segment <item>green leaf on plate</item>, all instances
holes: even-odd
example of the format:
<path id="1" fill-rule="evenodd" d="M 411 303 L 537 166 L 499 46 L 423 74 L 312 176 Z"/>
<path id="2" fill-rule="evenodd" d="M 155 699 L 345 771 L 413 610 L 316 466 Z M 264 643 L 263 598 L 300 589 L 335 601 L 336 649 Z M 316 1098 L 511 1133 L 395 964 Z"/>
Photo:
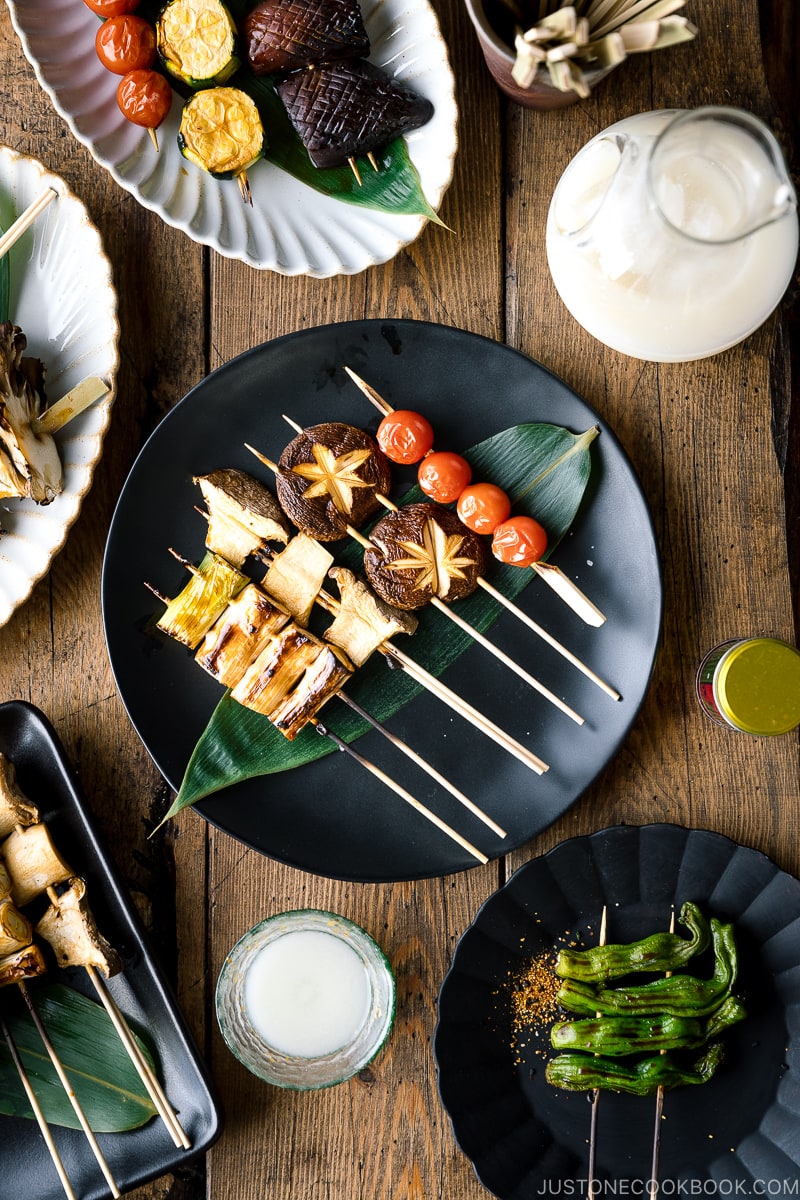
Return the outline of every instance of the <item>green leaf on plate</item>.
<path id="1" fill-rule="evenodd" d="M 510 495 L 515 513 L 535 516 L 549 533 L 548 555 L 572 525 L 590 476 L 590 445 L 599 431 L 595 426 L 579 436 L 562 427 L 540 423 L 514 426 L 465 451 L 475 478 L 490 479 Z M 191 757 L 178 794 L 165 820 L 197 801 L 242 780 L 292 768 L 314 760 L 333 750 L 333 744 L 307 725 L 293 742 L 287 741 L 264 716 L 242 707 L 226 693 L 216 708 Z M 397 644 L 436 677 L 472 644 L 472 639 L 433 608 L 419 612 L 419 628 L 411 640 L 400 637 Z M 422 689 L 401 670 L 395 671 L 388 682 L 386 664 L 376 655 L 354 677 L 346 691 L 381 722 L 399 710 Z M 459 615 L 483 633 L 502 612 L 501 605 L 480 589 L 458 604 Z M 519 594 L 536 573 L 492 561 L 491 582 L 510 599 Z M 336 710 L 335 733 L 350 743 L 366 731 L 369 726 L 354 713 L 343 708 Z M 350 543 L 337 559 L 355 571 L 360 570 L 362 553 L 358 545 Z M 416 487 L 403 497 L 405 503 L 425 498 Z"/>
<path id="2" fill-rule="evenodd" d="M 443 224 L 425 198 L 417 171 L 411 160 L 404 139 L 398 138 L 376 156 L 381 170 L 375 171 L 366 158 L 357 160 L 361 181 L 360 186 L 350 166 L 320 170 L 313 165 L 282 104 L 269 77 L 255 77 L 247 73 L 240 73 L 233 82 L 252 97 L 258 106 L 263 120 L 267 143 L 265 158 L 318 192 L 358 206 L 403 215 L 420 215 L 438 224 Z"/>
<path id="3" fill-rule="evenodd" d="M 74 990 L 58 983 L 30 989 L 37 1009 L 92 1129 L 99 1133 L 131 1130 L 144 1124 L 154 1116 L 156 1111 L 104 1007 Z M 30 1016 L 21 1001 L 13 1007 L 4 1004 L 3 1016 L 48 1123 L 73 1128 L 81 1127 Z M 33 1119 L 33 1114 L 5 1040 L 0 1037 L 0 1114 Z M 153 1058 L 147 1047 L 137 1039 L 150 1065 L 154 1066 Z"/>

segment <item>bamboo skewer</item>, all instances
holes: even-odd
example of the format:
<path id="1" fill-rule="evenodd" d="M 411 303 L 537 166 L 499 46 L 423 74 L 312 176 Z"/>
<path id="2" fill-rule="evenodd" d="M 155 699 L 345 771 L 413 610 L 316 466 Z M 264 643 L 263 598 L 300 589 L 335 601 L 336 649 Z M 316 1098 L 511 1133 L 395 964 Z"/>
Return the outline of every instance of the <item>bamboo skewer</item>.
<path id="1" fill-rule="evenodd" d="M 436 595 L 430 597 L 429 603 L 518 676 L 525 682 L 576 723 L 580 725 L 584 724 L 584 718 L 551 691 L 455 612 Z M 366 549 L 375 549 L 375 544 L 352 525 L 347 523 L 345 527 L 350 537 Z M 375 492 L 375 499 L 390 511 L 398 512 L 398 507 L 381 493 Z M 253 451 L 262 462 L 277 474 L 279 469 L 277 464 L 257 452 Z M 284 418 L 299 434 L 304 430 L 284 414 Z"/>
<path id="2" fill-rule="evenodd" d="M 598 1117 L 600 1097 L 600 1088 L 595 1088 L 592 1095 L 591 1106 L 589 1146 L 587 1173 L 587 1194 L 590 1199 L 593 1195 L 593 1185 L 596 1173 L 596 1160 Z M 607 906 L 603 905 L 598 941 L 598 945 L 602 946 L 606 944 L 607 932 Z"/>
<path id="3" fill-rule="evenodd" d="M 374 763 L 360 754 L 316 718 L 311 717 L 310 722 L 322 736 L 328 737 L 340 749 L 409 804 L 418 812 L 468 852 L 479 862 L 485 865 L 489 858 L 418 800 Z"/>
<path id="4" fill-rule="evenodd" d="M 379 722 L 343 691 L 336 693 L 336 698 L 342 701 L 380 733 L 397 749 L 404 754 L 459 801 L 467 809 L 501 838 L 505 838 L 508 833 L 494 821 L 420 755 L 395 735 L 385 726 Z"/>
<path id="5" fill-rule="evenodd" d="M 46 207 L 58 196 L 58 192 L 53 188 L 48 186 L 22 213 L 0 237 L 0 259 L 4 256 Z"/>
<path id="6" fill-rule="evenodd" d="M 119 1037 L 151 1099 L 169 1132 L 176 1147 L 187 1150 L 191 1147 L 191 1143 L 168 1100 L 159 1080 L 145 1057 L 126 1020 L 106 986 L 102 977 L 92 965 L 86 965 L 85 969 Z"/>
<path id="7" fill-rule="evenodd" d="M 584 622 L 596 628 L 604 623 L 606 618 L 599 608 L 585 595 L 580 588 L 557 567 L 544 561 L 531 564 L 531 568 Z M 384 398 L 350 368 L 345 365 L 344 370 L 348 376 L 377 409 L 385 416 L 391 414 L 394 410 Z M 507 606 L 516 614 L 520 611 L 508 601 Z M 613 698 L 619 699 L 618 693 Z"/>
<path id="8" fill-rule="evenodd" d="M 584 718 L 527 672 L 508 655 L 497 647 L 487 638 L 456 613 L 437 596 L 431 596 L 429 603 L 466 633 L 525 682 L 571 719 L 581 726 L 584 722 Z M 350 536 L 365 548 L 374 548 L 374 543 L 364 536 L 349 523 L 346 527 Z"/>
<path id="9" fill-rule="evenodd" d="M 0 1031 L 3 1036 L 36 1120 L 48 1149 L 50 1156 L 68 1200 L 77 1200 L 47 1122 L 11 1034 L 2 1016 L 0 1016 Z"/>
<path id="10" fill-rule="evenodd" d="M 20 980 L 17 985 L 23 998 L 45 1048 L 99 1166 L 115 1200 L 119 1198 L 121 1194 L 102 1151 L 99 1146 L 81 1105 L 67 1076 L 63 1065 L 52 1043 L 45 1027 L 36 1009 L 25 982 Z"/>
<path id="11" fill-rule="evenodd" d="M 661 1127 L 663 1111 L 664 1095 L 664 1086 L 659 1084 L 656 1094 L 652 1154 L 651 1159 L 651 1166 L 648 1185 L 648 1193 L 650 1200 L 654 1200 L 658 1192 L 658 1180 L 660 1153 Z M 673 906 L 670 918 L 669 933 L 674 932 L 675 922 L 675 911 Z M 664 977 L 668 977 L 672 974 L 668 970 Z M 664 1049 L 660 1053 L 665 1054 Z"/>

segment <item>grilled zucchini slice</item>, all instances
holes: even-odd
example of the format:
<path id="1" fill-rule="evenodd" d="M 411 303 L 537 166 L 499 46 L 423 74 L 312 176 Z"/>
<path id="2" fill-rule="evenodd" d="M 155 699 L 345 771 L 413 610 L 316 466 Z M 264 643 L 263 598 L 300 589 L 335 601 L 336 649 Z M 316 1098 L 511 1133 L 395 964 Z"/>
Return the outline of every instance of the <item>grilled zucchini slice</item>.
<path id="1" fill-rule="evenodd" d="M 184 106 L 178 134 L 178 144 L 182 153 L 188 160 L 218 179 L 237 178 L 244 201 L 251 202 L 246 172 L 263 155 L 265 142 L 262 122 L 257 106 L 247 94 L 236 88 L 222 87 L 198 91 Z"/>
<path id="2" fill-rule="evenodd" d="M 170 0 L 159 15 L 156 26 L 158 52 L 166 70 L 176 78 L 195 89 L 219 86 L 225 83 L 241 64 L 236 52 L 236 27 L 228 8 L 219 0 Z"/>

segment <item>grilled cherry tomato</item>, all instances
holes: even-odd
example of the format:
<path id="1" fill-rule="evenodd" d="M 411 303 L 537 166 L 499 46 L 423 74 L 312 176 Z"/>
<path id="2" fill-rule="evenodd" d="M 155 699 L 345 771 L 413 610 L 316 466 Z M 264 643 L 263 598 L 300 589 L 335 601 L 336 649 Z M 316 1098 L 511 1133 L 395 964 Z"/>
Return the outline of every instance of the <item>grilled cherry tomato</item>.
<path id="1" fill-rule="evenodd" d="M 418 480 L 420 488 L 431 499 L 440 503 L 454 502 L 471 480 L 471 469 L 469 463 L 461 455 L 446 451 L 437 451 L 429 454 L 422 460 L 418 469 Z"/>
<path id="2" fill-rule="evenodd" d="M 164 77 L 152 69 L 132 70 L 121 79 L 117 92 L 117 102 L 124 116 L 134 124 L 155 129 L 160 125 L 168 113 L 172 102 L 172 89 Z"/>
<path id="3" fill-rule="evenodd" d="M 492 554 L 502 562 L 522 567 L 530 566 L 542 557 L 547 547 L 547 534 L 541 525 L 533 518 L 526 516 L 516 516 L 498 525 L 494 532 L 492 543 Z"/>
<path id="4" fill-rule="evenodd" d="M 115 74 L 124 75 L 131 71 L 152 67 L 156 57 L 156 37 L 154 28 L 144 19 L 135 15 L 126 13 L 106 19 L 98 28 L 95 41 L 97 56 L 105 68 Z"/>
<path id="5" fill-rule="evenodd" d="M 377 430 L 376 439 L 384 454 L 393 462 L 406 465 L 419 462 L 432 448 L 434 440 L 434 433 L 430 424 L 424 416 L 409 410 L 396 410 L 383 418 Z"/>
<path id="6" fill-rule="evenodd" d="M 494 484 L 484 482 L 467 486 L 458 497 L 457 512 L 462 523 L 475 532 L 482 534 L 492 534 L 497 526 L 507 519 L 511 510 L 511 503 L 505 492 Z"/>
<path id="7" fill-rule="evenodd" d="M 120 15 L 134 12 L 139 6 L 140 0 L 84 0 L 87 6 L 100 17 L 109 18 Z"/>

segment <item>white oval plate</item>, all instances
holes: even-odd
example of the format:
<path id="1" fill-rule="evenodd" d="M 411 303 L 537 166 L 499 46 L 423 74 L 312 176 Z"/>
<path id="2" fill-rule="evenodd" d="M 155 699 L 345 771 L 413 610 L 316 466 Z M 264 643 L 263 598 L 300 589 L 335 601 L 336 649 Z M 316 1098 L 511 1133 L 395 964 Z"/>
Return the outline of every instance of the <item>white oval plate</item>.
<path id="1" fill-rule="evenodd" d="M 170 224 L 225 256 L 286 275 L 306 275 L 319 278 L 354 273 L 387 261 L 419 235 L 427 219 L 379 212 L 324 196 L 264 160 L 249 171 L 254 207 L 244 206 L 236 181 L 217 181 L 184 160 L 176 141 L 181 105 L 176 101 L 159 132 L 160 151 L 156 152 L 146 131 L 127 122 L 118 110 L 115 95 L 119 79 L 102 66 L 93 49 L 98 18 L 79 0 L 8 0 L 12 21 L 39 81 L 75 135 L 126 190 Z M 372 45 L 371 60 L 431 100 L 435 115 L 426 125 L 406 136 L 407 145 L 429 204 L 436 210 L 452 178 L 457 141 L 454 83 L 447 52 L 435 15 L 426 0 L 364 0 L 364 20 Z"/>
<path id="2" fill-rule="evenodd" d="M 117 298 L 103 244 L 82 203 L 70 191 L 64 181 L 35 160 L 0 145 L 0 212 L 5 227 L 50 185 L 58 194 L 10 250 L 10 319 L 23 330 L 28 340 L 27 356 L 41 358 L 46 368 L 45 387 L 51 404 L 88 376 L 98 376 L 110 384 L 110 391 L 55 435 L 64 470 L 64 490 L 47 506 L 28 500 L 0 500 L 0 626 L 4 625 L 49 568 L 55 554 L 61 549 L 90 487 L 110 417 L 118 360 Z"/>

